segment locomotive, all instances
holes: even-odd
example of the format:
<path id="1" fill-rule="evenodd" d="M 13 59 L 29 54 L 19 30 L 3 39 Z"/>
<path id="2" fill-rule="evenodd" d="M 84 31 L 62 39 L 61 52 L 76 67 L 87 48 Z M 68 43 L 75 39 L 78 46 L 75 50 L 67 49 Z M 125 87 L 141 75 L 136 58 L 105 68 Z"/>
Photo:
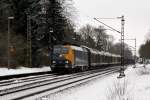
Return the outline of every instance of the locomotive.
<path id="1" fill-rule="evenodd" d="M 119 55 L 112 54 L 108 52 L 100 51 L 99 51 L 95 49 L 89 48 L 85 46 L 66 45 L 55 45 L 53 49 L 51 60 L 51 67 L 52 71 L 60 71 L 65 70 L 72 71 L 74 70 L 83 71 L 94 68 L 95 67 L 100 67 L 108 65 L 113 65 L 120 64 L 121 62 L 121 56 Z"/>

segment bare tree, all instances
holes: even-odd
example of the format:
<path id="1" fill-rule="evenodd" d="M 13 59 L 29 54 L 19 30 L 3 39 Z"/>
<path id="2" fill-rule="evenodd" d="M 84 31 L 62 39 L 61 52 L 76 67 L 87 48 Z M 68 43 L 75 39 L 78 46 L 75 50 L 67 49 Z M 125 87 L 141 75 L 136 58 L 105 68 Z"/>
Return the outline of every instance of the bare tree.
<path id="1" fill-rule="evenodd" d="M 124 46 L 124 58 L 127 59 L 125 58 L 132 59 L 133 57 L 131 50 L 130 50 L 128 45 L 126 43 Z M 121 50 L 120 47 L 121 49 L 121 44 L 119 43 L 115 43 L 117 44 L 113 45 L 113 48 L 112 46 L 111 51 L 112 53 L 120 55 L 121 54 Z"/>
<path id="2" fill-rule="evenodd" d="M 145 41 L 150 40 L 150 29 L 147 34 L 145 36 Z"/>
<path id="3" fill-rule="evenodd" d="M 85 46 L 86 45 L 93 48 L 95 47 L 95 43 L 94 36 L 95 38 L 94 31 L 94 27 L 88 24 L 87 25 L 82 27 L 79 31 L 79 33 L 84 41 L 85 42 Z"/>
<path id="4" fill-rule="evenodd" d="M 144 59 L 150 59 L 150 52 L 149 54 L 150 48 L 150 29 L 149 31 L 146 35 L 145 39 L 145 43 L 141 45 L 139 51 L 140 57 L 142 57 Z"/>
<path id="5" fill-rule="evenodd" d="M 103 26 L 99 26 L 99 27 L 94 29 L 94 31 L 96 39 L 96 48 L 100 50 L 106 51 L 108 43 L 109 37 L 109 35 L 107 35 Z"/>

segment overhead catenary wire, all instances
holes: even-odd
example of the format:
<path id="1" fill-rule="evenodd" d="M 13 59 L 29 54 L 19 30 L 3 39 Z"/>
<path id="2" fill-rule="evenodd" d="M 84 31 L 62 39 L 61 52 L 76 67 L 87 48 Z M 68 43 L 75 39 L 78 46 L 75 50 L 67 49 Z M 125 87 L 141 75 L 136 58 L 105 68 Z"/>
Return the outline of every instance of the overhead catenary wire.
<path id="1" fill-rule="evenodd" d="M 115 31 L 121 34 L 121 32 L 108 25 L 102 22 L 96 18 L 92 18 L 102 24 Z"/>

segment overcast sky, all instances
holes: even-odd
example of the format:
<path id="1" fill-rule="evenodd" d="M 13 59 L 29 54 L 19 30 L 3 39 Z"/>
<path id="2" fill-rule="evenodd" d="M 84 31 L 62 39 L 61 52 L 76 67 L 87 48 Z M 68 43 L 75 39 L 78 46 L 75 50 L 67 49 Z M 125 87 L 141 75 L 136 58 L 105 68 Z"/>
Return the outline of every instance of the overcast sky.
<path id="1" fill-rule="evenodd" d="M 79 27 L 88 23 L 94 25 L 94 26 L 103 25 L 93 20 L 94 17 L 101 18 L 115 18 L 124 15 L 125 19 L 125 38 L 137 38 L 137 45 L 138 49 L 139 47 L 143 42 L 144 44 L 145 35 L 149 32 L 150 28 L 150 0 L 74 0 L 74 5 L 78 12 L 77 15 L 78 13 L 77 19 L 78 17 L 77 23 Z M 120 25 L 121 21 L 118 19 L 106 19 L 101 19 L 101 21 L 105 23 L 118 30 L 120 30 L 121 24 Z M 114 32 L 108 31 L 106 32 L 110 34 L 111 34 L 117 39 L 118 39 L 120 35 Z M 131 43 L 134 41 L 126 41 L 130 46 L 134 46 L 134 43 Z"/>

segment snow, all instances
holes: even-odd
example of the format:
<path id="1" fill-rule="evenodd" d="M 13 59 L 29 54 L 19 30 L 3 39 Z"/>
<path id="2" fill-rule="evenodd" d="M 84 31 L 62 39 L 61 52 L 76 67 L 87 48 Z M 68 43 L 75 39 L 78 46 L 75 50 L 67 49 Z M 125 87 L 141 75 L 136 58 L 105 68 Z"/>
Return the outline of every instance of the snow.
<path id="1" fill-rule="evenodd" d="M 132 68 L 134 67 L 130 65 L 125 72 L 126 77 L 119 79 L 117 79 L 117 75 L 118 77 L 119 73 L 114 74 L 106 77 L 97 79 L 78 86 L 73 87 L 68 89 L 51 94 L 45 98 L 42 99 L 45 100 L 150 100 L 150 65 L 146 65 L 145 69 L 143 66 L 144 65 L 137 64 L 137 66 L 136 68 Z"/>
<path id="2" fill-rule="evenodd" d="M 24 67 L 20 67 L 16 69 L 0 68 L 0 76 L 10 75 L 14 75 L 19 74 L 28 73 L 39 72 L 50 71 L 50 67 L 48 66 L 44 66 L 40 68 L 30 68 Z"/>
<path id="3" fill-rule="evenodd" d="M 130 65 L 125 71 L 125 73 L 126 77 L 119 79 L 117 79 L 117 77 L 119 74 L 120 73 L 116 73 L 102 78 L 98 78 L 89 82 L 61 91 L 49 95 L 45 98 L 42 99 L 45 100 L 150 100 L 150 64 L 145 66 L 144 68 L 142 64 L 137 64 L 137 66 L 136 68 L 132 68 L 134 67 Z M 29 68 L 21 67 L 17 69 L 14 69 L 0 68 L 0 76 L 16 74 L 27 73 L 36 72 L 47 71 L 51 70 L 49 66 L 44 66 L 46 67 L 38 68 Z"/>

